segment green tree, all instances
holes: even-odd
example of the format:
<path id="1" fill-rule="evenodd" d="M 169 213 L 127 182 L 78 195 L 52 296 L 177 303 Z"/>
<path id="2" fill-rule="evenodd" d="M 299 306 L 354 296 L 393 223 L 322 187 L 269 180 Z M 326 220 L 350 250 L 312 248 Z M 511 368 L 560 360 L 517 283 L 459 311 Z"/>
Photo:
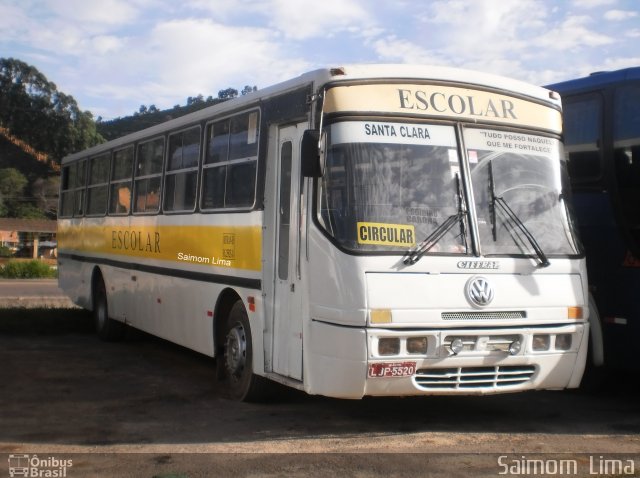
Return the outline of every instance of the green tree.
<path id="1" fill-rule="evenodd" d="M 59 163 L 64 156 L 102 142 L 102 137 L 97 133 L 92 114 L 88 111 L 82 112 L 73 97 L 57 90 L 57 86 L 34 67 L 16 59 L 10 58 L 0 58 L 0 124 L 8 128 L 10 132 L 38 150 L 48 154 L 54 162 Z"/>
<path id="2" fill-rule="evenodd" d="M 28 181 L 26 177 L 15 168 L 8 168 L 4 169 L 0 169 L 0 217 L 19 217 L 20 205 L 23 200 L 24 191 Z"/>
<path id="3" fill-rule="evenodd" d="M 218 93 L 218 98 L 224 100 L 230 99 L 234 98 L 238 96 L 238 92 L 236 89 L 230 88 L 226 88 L 228 89 L 220 90 Z"/>
<path id="4" fill-rule="evenodd" d="M 46 217 L 44 213 L 34 205 L 30 203 L 17 203 L 12 212 L 12 216 L 17 218 L 28 219 L 45 219 Z"/>
<path id="5" fill-rule="evenodd" d="M 257 91 L 257 86 L 254 86 L 252 87 L 248 85 L 247 85 L 242 89 L 241 94 L 243 96 L 249 93 Z"/>
<path id="6" fill-rule="evenodd" d="M 58 175 L 45 178 L 39 178 L 34 181 L 31 186 L 32 194 L 36 201 L 38 210 L 46 216 L 55 219 L 57 213 L 60 178 Z"/>
<path id="7" fill-rule="evenodd" d="M 187 100 L 187 106 L 204 103 L 204 98 L 202 94 L 197 95 L 199 96 L 193 97 L 188 97 Z"/>

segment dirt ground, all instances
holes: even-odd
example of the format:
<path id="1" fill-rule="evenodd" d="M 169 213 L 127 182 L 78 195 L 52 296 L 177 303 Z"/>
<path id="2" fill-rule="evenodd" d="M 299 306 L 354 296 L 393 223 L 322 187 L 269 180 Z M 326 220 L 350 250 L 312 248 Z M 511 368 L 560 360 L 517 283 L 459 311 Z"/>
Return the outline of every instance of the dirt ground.
<path id="1" fill-rule="evenodd" d="M 285 391 L 271 404 L 250 404 L 227 401 L 215 386 L 213 360 L 134 330 L 123 343 L 103 343 L 94 335 L 89 317 L 80 310 L 57 309 L 25 312 L 0 309 L 0 477 L 9 476 L 10 466 L 30 461 L 45 476 L 150 476 L 163 477 L 223 476 L 491 476 L 510 474 L 531 458 L 554 464 L 560 459 L 577 463 L 577 476 L 593 476 L 594 467 L 609 459 L 627 467 L 606 469 L 596 476 L 640 476 L 640 409 L 638 375 L 620 375 L 611 380 L 608 391 L 591 394 L 571 392 L 541 392 L 483 397 L 372 398 L 356 401 L 338 400 Z"/>

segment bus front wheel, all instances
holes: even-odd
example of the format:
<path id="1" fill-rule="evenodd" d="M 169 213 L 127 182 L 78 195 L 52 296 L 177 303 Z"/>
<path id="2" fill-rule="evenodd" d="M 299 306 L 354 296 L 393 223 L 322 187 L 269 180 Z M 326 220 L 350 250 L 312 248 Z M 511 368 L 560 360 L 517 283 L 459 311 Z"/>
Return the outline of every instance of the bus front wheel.
<path id="1" fill-rule="evenodd" d="M 121 340 L 124 336 L 124 325 L 120 322 L 113 320 L 109 316 L 106 288 L 102 277 L 98 277 L 95 282 L 94 289 L 94 300 L 93 313 L 96 332 L 101 339 L 107 341 L 114 341 Z"/>
<path id="2" fill-rule="evenodd" d="M 265 400 L 269 383 L 266 379 L 253 373 L 253 357 L 252 338 L 250 325 L 245 307 L 241 301 L 237 301 L 231 309 L 225 324 L 222 360 L 224 369 L 224 377 L 226 381 L 227 391 L 230 398 L 250 402 L 256 402 Z"/>

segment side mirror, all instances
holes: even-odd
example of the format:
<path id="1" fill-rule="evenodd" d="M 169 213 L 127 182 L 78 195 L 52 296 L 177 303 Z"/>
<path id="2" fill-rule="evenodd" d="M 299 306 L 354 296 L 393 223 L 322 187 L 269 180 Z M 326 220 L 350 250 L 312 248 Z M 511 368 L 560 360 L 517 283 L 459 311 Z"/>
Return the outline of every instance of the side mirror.
<path id="1" fill-rule="evenodd" d="M 320 156 L 324 156 L 320 146 L 320 134 L 318 130 L 306 130 L 303 135 L 301 145 L 301 172 L 304 177 L 321 177 L 323 173 L 323 158 Z"/>

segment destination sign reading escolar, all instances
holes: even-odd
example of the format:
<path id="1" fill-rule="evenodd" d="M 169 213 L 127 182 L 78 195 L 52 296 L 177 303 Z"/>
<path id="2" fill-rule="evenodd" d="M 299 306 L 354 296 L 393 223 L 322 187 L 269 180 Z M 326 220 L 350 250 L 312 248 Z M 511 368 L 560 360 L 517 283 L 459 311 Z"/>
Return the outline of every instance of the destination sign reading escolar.
<path id="1" fill-rule="evenodd" d="M 385 111 L 402 114 L 460 118 L 474 121 L 483 121 L 524 126 L 540 127 L 559 133 L 561 129 L 561 112 L 555 108 L 535 102 L 492 92 L 458 87 L 447 87 L 439 85 L 387 84 L 385 85 L 369 85 L 339 86 L 329 89 L 326 94 L 324 109 L 325 113 L 344 112 L 362 112 Z"/>

